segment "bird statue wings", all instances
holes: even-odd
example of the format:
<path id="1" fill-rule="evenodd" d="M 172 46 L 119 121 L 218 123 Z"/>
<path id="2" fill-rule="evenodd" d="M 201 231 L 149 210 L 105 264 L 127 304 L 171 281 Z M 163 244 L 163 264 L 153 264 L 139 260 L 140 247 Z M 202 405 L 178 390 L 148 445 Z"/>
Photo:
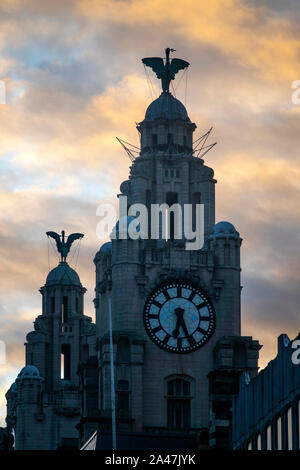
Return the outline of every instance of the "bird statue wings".
<path id="1" fill-rule="evenodd" d="M 165 52 L 166 52 L 166 56 L 165 63 L 162 58 L 158 57 L 143 58 L 142 61 L 145 65 L 151 68 L 156 74 L 157 78 L 161 79 L 163 92 L 169 93 L 170 82 L 174 79 L 176 74 L 179 70 L 183 70 L 189 66 L 188 62 L 177 58 L 173 58 L 171 62 L 169 58 L 170 52 L 176 51 L 173 49 L 167 48 Z"/>
<path id="2" fill-rule="evenodd" d="M 70 250 L 71 246 L 75 240 L 80 239 L 84 237 L 84 235 L 80 233 L 76 233 L 70 234 L 68 237 L 66 242 L 65 239 L 65 231 L 62 231 L 62 233 L 60 236 L 57 232 L 49 231 L 45 234 L 49 237 L 53 238 L 56 242 L 57 249 L 60 254 L 61 254 L 61 261 L 66 261 L 67 256 Z"/>

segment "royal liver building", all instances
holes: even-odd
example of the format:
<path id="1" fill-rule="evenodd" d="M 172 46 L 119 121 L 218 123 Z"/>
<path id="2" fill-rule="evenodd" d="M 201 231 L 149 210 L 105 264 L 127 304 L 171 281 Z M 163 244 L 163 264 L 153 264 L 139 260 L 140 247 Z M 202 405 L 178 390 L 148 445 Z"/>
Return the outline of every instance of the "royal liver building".
<path id="1" fill-rule="evenodd" d="M 231 401 L 237 390 L 240 372 L 248 372 L 250 377 L 256 376 L 259 344 L 250 337 L 241 337 L 241 284 L 240 250 L 242 238 L 230 222 L 215 222 L 215 174 L 204 162 L 193 146 L 193 136 L 196 126 L 190 119 L 184 105 L 172 95 L 168 88 L 178 70 L 188 67 L 187 61 L 169 58 L 171 50 L 166 49 L 166 60 L 159 58 L 143 59 L 144 64 L 151 67 L 162 82 L 162 94 L 148 106 L 144 118 L 137 126 L 141 143 L 140 154 L 133 160 L 128 180 L 122 183 L 120 197 L 126 196 L 128 211 L 135 204 L 143 204 L 147 211 L 147 233 L 142 228 L 137 239 L 128 236 L 127 229 L 135 221 L 132 216 L 120 219 L 112 233 L 112 240 L 102 246 L 95 256 L 96 276 L 95 296 L 96 328 L 83 313 L 83 288 L 75 271 L 66 263 L 66 254 L 57 268 L 50 272 L 41 291 L 43 298 L 43 313 L 35 321 L 35 331 L 27 336 L 26 364 L 8 393 L 8 425 L 16 431 L 16 448 L 61 448 L 77 441 L 79 447 L 89 441 L 86 448 L 112 448 L 112 405 L 109 302 L 111 309 L 117 445 L 119 449 L 230 447 Z M 177 229 L 186 226 L 184 207 L 191 207 L 188 223 L 194 231 L 198 228 L 198 204 L 204 204 L 204 245 L 199 249 L 188 249 L 184 230 L 179 238 Z M 171 206 L 178 203 L 184 218 L 179 222 L 172 211 L 167 215 L 168 237 L 158 226 L 158 236 L 153 239 L 151 230 L 154 225 L 152 208 L 164 204 Z M 49 232 L 57 238 L 57 245 L 61 252 L 67 243 L 62 236 Z M 63 355 L 64 376 L 60 373 Z"/>

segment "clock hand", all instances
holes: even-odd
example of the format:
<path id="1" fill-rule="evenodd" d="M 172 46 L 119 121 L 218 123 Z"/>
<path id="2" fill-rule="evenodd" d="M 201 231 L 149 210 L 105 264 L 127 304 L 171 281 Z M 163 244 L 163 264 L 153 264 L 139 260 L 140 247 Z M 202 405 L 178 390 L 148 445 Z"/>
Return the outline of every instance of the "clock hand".
<path id="1" fill-rule="evenodd" d="M 189 335 L 186 325 L 185 321 L 183 317 L 184 316 L 180 317 L 180 324 L 185 335 L 186 336 L 188 337 Z"/>
<path id="2" fill-rule="evenodd" d="M 177 321 L 176 326 L 172 333 L 172 335 L 176 338 L 178 337 L 180 333 L 179 328 L 180 324 L 180 320 L 178 316 L 177 318 Z"/>
<path id="3" fill-rule="evenodd" d="M 174 311 L 177 317 L 176 327 L 175 328 L 172 333 L 175 338 L 176 338 L 179 336 L 180 332 L 179 328 L 181 323 L 182 323 L 183 316 L 184 312 L 184 309 L 180 308 L 176 308 Z"/>

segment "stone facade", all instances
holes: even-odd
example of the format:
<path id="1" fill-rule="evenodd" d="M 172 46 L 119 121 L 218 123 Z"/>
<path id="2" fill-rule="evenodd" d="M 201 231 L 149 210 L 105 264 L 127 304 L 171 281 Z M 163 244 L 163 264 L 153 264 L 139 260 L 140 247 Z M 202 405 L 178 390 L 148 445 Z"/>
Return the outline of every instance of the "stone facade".
<path id="1" fill-rule="evenodd" d="M 233 225 L 227 222 L 221 222 L 215 225 L 215 181 L 213 170 L 204 164 L 203 160 L 194 156 L 192 148 L 193 135 L 196 125 L 191 122 L 183 105 L 168 92 L 163 94 L 147 108 L 145 119 L 137 126 L 141 139 L 141 152 L 131 166 L 129 180 L 121 184 L 121 194 L 127 196 L 128 207 L 139 202 L 150 208 L 151 204 L 177 203 L 183 208 L 184 204 L 204 203 L 204 229 L 205 243 L 201 250 L 185 250 L 184 237 L 180 240 L 124 239 L 120 236 L 121 225 L 115 228 L 116 238 L 102 246 L 95 258 L 96 272 L 96 326 L 99 375 L 99 419 L 103 432 L 111 414 L 108 302 L 111 297 L 117 403 L 117 412 L 119 431 L 136 433 L 141 432 L 169 434 L 182 431 L 182 426 L 170 426 L 168 415 L 168 383 L 177 379 L 189 382 L 189 422 L 184 431 L 194 434 L 210 429 L 212 420 L 209 375 L 215 370 L 236 370 L 238 350 L 226 344 L 234 339 L 245 345 L 244 363 L 239 365 L 239 371 L 246 370 L 255 375 L 257 371 L 258 345 L 249 338 L 241 338 L 241 317 L 240 248 L 242 240 Z M 154 343 L 146 332 L 143 321 L 143 312 L 146 300 L 153 290 L 168 280 L 184 280 L 199 288 L 210 300 L 216 314 L 216 329 L 209 341 L 202 348 L 187 354 L 176 354 L 165 351 Z M 122 394 L 128 394 L 128 400 L 123 409 L 117 402 Z M 82 434 L 83 442 L 91 436 L 90 426 L 89 431 Z M 226 351 L 220 346 L 216 356 L 216 346 L 222 343 Z M 118 389 L 119 384 L 128 388 L 124 391 Z"/>

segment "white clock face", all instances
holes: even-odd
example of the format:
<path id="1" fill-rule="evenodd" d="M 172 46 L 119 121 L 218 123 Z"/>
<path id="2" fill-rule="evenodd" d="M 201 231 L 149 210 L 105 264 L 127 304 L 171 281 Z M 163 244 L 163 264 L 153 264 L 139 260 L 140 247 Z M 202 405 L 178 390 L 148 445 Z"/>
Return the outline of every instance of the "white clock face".
<path id="1" fill-rule="evenodd" d="M 205 295 L 198 288 L 187 282 L 183 281 L 171 281 L 164 284 L 152 293 L 147 300 L 144 309 L 144 323 L 147 333 L 154 342 L 167 351 L 179 353 L 186 353 L 194 351 L 198 349 L 206 343 L 212 335 L 215 329 L 215 314 L 213 306 Z"/>

